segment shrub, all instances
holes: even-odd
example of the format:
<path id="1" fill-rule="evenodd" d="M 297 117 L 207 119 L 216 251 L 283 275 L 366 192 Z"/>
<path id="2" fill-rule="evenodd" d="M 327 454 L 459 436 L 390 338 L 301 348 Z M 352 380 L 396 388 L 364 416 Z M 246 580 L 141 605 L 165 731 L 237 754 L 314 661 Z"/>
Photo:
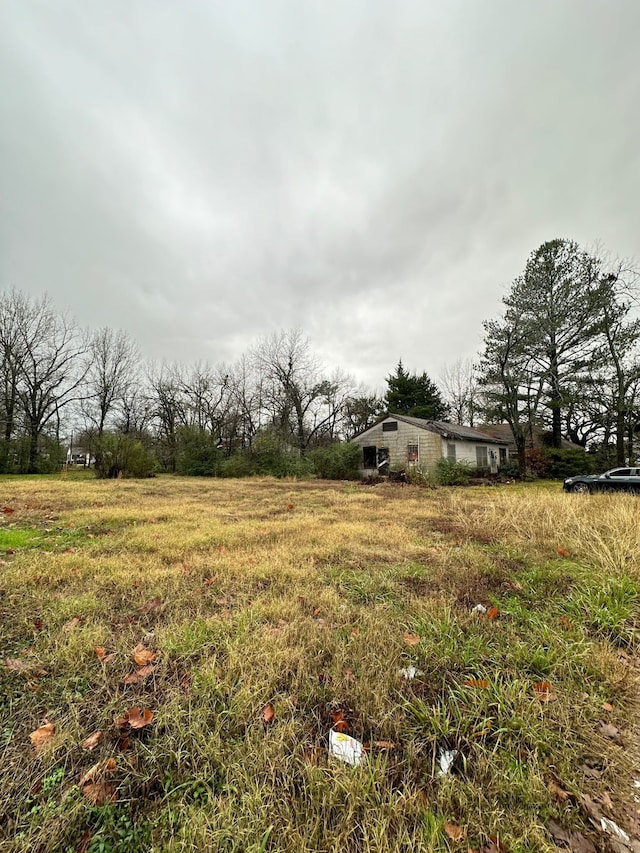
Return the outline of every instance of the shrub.
<path id="1" fill-rule="evenodd" d="M 311 455 L 311 461 L 315 472 L 321 479 L 348 480 L 359 479 L 360 475 L 361 450 L 358 445 L 347 443 L 337 443 L 325 448 L 317 448 Z"/>
<path id="2" fill-rule="evenodd" d="M 414 465 L 408 467 L 405 473 L 406 481 L 412 485 L 422 486 L 433 489 L 437 488 L 438 484 L 438 478 L 436 472 L 420 465 Z"/>
<path id="3" fill-rule="evenodd" d="M 182 427 L 178 433 L 178 450 L 176 460 L 176 473 L 191 476 L 213 476 L 218 473 L 221 461 L 221 455 L 215 438 L 210 434 L 196 427 Z"/>
<path id="4" fill-rule="evenodd" d="M 580 448 L 560 449 L 545 447 L 527 452 L 527 467 L 533 475 L 548 479 L 561 479 L 578 474 L 589 473 L 593 470 L 593 458 Z"/>
<path id="5" fill-rule="evenodd" d="M 472 471 L 471 467 L 466 463 L 443 458 L 436 463 L 436 471 L 438 480 L 441 485 L 464 485 L 468 484 Z"/>
<path id="6" fill-rule="evenodd" d="M 128 435 L 114 434 L 104 434 L 95 443 L 95 473 L 98 478 L 103 479 L 121 477 L 144 478 L 154 476 L 157 468 L 157 460 L 141 441 Z"/>
<path id="7" fill-rule="evenodd" d="M 520 476 L 519 465 L 517 459 L 509 459 L 501 465 L 498 470 L 498 473 L 502 476 L 510 478 L 517 478 Z"/>

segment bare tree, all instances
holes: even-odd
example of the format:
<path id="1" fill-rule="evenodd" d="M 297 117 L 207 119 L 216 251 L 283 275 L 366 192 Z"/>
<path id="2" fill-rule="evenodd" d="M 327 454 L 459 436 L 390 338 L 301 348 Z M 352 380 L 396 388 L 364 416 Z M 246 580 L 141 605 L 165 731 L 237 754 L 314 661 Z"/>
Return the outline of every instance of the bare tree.
<path id="1" fill-rule="evenodd" d="M 80 389 L 89 367 L 85 357 L 88 347 L 86 336 L 81 333 L 74 321 L 54 311 L 47 296 L 34 302 L 24 299 L 20 313 L 16 317 L 18 341 L 17 347 L 19 371 L 18 396 L 24 416 L 29 441 L 28 472 L 32 473 L 38 470 L 38 456 L 40 439 L 47 425 L 54 419 L 59 422 L 60 413 L 64 407 L 81 397 Z"/>
<path id="2" fill-rule="evenodd" d="M 451 365 L 445 365 L 440 376 L 440 385 L 444 393 L 445 400 L 448 405 L 456 423 L 473 427 L 478 407 L 478 382 L 473 362 L 468 359 L 458 359 Z"/>
<path id="3" fill-rule="evenodd" d="M 311 349 L 307 338 L 297 330 L 281 331 L 259 341 L 251 354 L 252 363 L 260 377 L 262 405 L 268 413 L 271 422 L 285 438 L 293 441 L 302 454 L 326 430 L 334 433 L 338 418 L 337 411 L 348 395 L 347 389 L 353 383 L 342 374 L 335 374 L 330 378 L 324 375 L 319 361 Z"/>
<path id="4" fill-rule="evenodd" d="M 86 379 L 86 396 L 83 402 L 83 411 L 91 426 L 101 438 L 108 421 L 109 416 L 121 412 L 123 402 L 135 380 L 139 356 L 135 342 L 122 330 L 115 331 L 105 327 L 95 332 L 91 339 L 89 347 L 89 364 Z"/>

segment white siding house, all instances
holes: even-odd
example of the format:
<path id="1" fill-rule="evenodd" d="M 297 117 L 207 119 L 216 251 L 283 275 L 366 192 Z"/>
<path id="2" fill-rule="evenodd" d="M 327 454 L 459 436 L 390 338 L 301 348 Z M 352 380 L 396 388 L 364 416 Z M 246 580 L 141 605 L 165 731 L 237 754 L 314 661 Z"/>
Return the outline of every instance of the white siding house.
<path id="1" fill-rule="evenodd" d="M 466 463 L 472 467 L 496 473 L 500 464 L 504 463 L 508 458 L 507 442 L 490 436 L 472 428 L 439 421 L 432 421 L 401 415 L 389 414 L 381 421 L 353 438 L 351 442 L 359 445 L 362 449 L 362 476 L 373 476 L 418 465 L 423 468 L 433 467 L 439 459 L 446 458 Z"/>

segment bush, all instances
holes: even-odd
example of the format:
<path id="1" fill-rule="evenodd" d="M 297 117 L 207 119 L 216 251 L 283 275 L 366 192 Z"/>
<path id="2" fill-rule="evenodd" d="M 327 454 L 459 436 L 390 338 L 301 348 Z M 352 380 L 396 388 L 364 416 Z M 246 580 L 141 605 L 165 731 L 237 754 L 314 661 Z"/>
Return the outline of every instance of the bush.
<path id="1" fill-rule="evenodd" d="M 437 475 L 434 471 L 419 465 L 413 465 L 408 467 L 405 473 L 406 481 L 412 485 L 422 486 L 433 489 L 437 488 L 438 484 L 438 479 Z"/>
<path id="2" fill-rule="evenodd" d="M 154 476 L 157 468 L 157 460 L 140 440 L 127 435 L 105 434 L 95 442 L 95 472 L 97 477 L 102 479 L 122 477 L 145 478 Z"/>
<path id="3" fill-rule="evenodd" d="M 182 427 L 178 433 L 178 450 L 176 458 L 176 472 L 181 475 L 194 476 L 215 476 L 219 471 L 221 460 L 221 455 L 215 438 L 210 434 L 196 427 Z"/>
<path id="4" fill-rule="evenodd" d="M 441 485 L 464 485 L 468 484 L 472 471 L 471 467 L 466 463 L 443 458 L 436 463 L 436 471 L 438 480 Z"/>
<path id="5" fill-rule="evenodd" d="M 337 443 L 329 447 L 315 449 L 311 455 L 311 461 L 316 475 L 322 479 L 345 480 L 354 480 L 360 478 L 361 449 L 358 445 L 347 443 Z"/>
<path id="6" fill-rule="evenodd" d="M 527 468 L 532 474 L 541 478 L 552 479 L 561 479 L 578 474 L 589 473 L 593 471 L 593 458 L 581 449 L 577 448 L 560 449 L 544 447 L 527 453 Z"/>
<path id="7" fill-rule="evenodd" d="M 519 465 L 517 459 L 509 459 L 501 465 L 498 470 L 499 475 L 509 478 L 519 478 L 520 474 Z"/>

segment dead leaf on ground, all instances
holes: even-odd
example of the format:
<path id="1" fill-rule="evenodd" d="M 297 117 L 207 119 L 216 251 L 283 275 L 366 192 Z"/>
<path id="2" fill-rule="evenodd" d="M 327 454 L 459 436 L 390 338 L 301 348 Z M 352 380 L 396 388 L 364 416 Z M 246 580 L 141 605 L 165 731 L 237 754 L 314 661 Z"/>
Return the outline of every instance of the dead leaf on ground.
<path id="1" fill-rule="evenodd" d="M 96 805 L 105 805 L 103 804 L 114 802 L 116 798 L 115 787 L 109 782 L 105 780 L 112 774 L 116 767 L 115 759 L 110 758 L 104 761 L 101 761 L 92 766 L 81 778 L 79 783 L 83 796 L 90 802 Z"/>
<path id="2" fill-rule="evenodd" d="M 487 609 L 486 618 L 493 621 L 498 618 L 500 614 L 499 610 L 496 606 L 492 606 Z"/>
<path id="3" fill-rule="evenodd" d="M 141 729 L 151 724 L 155 715 L 148 709 L 141 710 L 138 706 L 134 706 L 127 711 L 120 717 L 116 719 L 115 723 L 117 728 L 123 730 L 130 728 L 136 730 Z"/>
<path id="4" fill-rule="evenodd" d="M 122 679 L 122 683 L 129 685 L 140 683 L 150 676 L 154 672 L 154 668 L 153 664 L 149 664 L 142 667 L 134 672 L 127 675 Z"/>
<path id="5" fill-rule="evenodd" d="M 542 681 L 534 684 L 534 692 L 537 699 L 542 703 L 548 703 L 557 699 L 557 698 L 553 693 L 551 683 L 548 681 Z"/>
<path id="6" fill-rule="evenodd" d="M 3 514 L 7 515 L 11 515 L 15 512 L 14 508 L 8 506 L 4 506 L 2 509 Z"/>
<path id="7" fill-rule="evenodd" d="M 385 750 L 392 750 L 396 748 L 395 743 L 390 741 L 383 740 L 381 741 L 374 741 L 373 746 L 378 749 Z"/>
<path id="8" fill-rule="evenodd" d="M 359 634 L 360 633 L 359 628 L 356 627 L 352 629 L 350 635 L 352 637 L 357 637 Z"/>
<path id="9" fill-rule="evenodd" d="M 355 682 L 355 674 L 354 670 L 350 668 L 342 669 L 342 673 L 346 681 L 351 683 Z"/>
<path id="10" fill-rule="evenodd" d="M 598 828 L 599 826 L 603 816 L 596 802 L 588 795 L 581 795 L 580 802 L 585 812 Z"/>
<path id="11" fill-rule="evenodd" d="M 570 552 L 566 549 L 560 546 L 556 548 L 557 553 L 561 556 L 565 558 L 567 558 L 570 556 Z"/>
<path id="12" fill-rule="evenodd" d="M 466 830 L 462 827 L 458 825 L 451 823 L 444 823 L 444 830 L 446 834 L 452 841 L 457 842 L 462 841 L 466 836 Z"/>
<path id="13" fill-rule="evenodd" d="M 618 728 L 614 725 L 601 720 L 600 723 L 599 732 L 605 737 L 611 740 L 615 743 L 622 746 L 624 743 L 622 737 Z"/>
<path id="14" fill-rule="evenodd" d="M 293 510 L 294 508 L 294 504 L 290 503 L 287 507 L 288 510 Z"/>
<path id="15" fill-rule="evenodd" d="M 96 655 L 102 664 L 105 664 L 113 660 L 116 656 L 116 652 L 109 653 L 107 654 L 105 647 L 96 647 L 95 649 Z"/>
<path id="16" fill-rule="evenodd" d="M 103 737 L 103 733 L 101 730 L 97 730 L 85 739 L 82 744 L 82 748 L 91 751 L 100 743 Z"/>
<path id="17" fill-rule="evenodd" d="M 566 802 L 570 798 L 570 794 L 559 785 L 553 780 L 548 781 L 548 789 L 551 793 L 558 801 L 562 802 Z"/>
<path id="18" fill-rule="evenodd" d="M 81 624 L 84 618 L 76 616 L 71 619 L 63 626 L 62 630 L 68 633 L 74 630 L 77 626 Z"/>
<path id="19" fill-rule="evenodd" d="M 602 702 L 602 708 L 607 711 L 609 712 L 613 712 L 614 711 L 614 707 L 608 702 L 604 702 L 603 704 Z"/>
<path id="20" fill-rule="evenodd" d="M 487 689 L 489 685 L 489 681 L 485 679 L 467 679 L 465 682 L 465 686 L 478 688 L 483 689 Z"/>
<path id="21" fill-rule="evenodd" d="M 149 649 L 145 648 L 142 644 L 138 644 L 132 651 L 132 655 L 133 659 L 138 666 L 141 667 L 145 666 L 153 661 L 155 661 L 157 656 L 155 652 Z"/>
<path id="22" fill-rule="evenodd" d="M 75 853 L 87 853 L 90 847 L 92 835 L 88 828 L 81 837 L 77 847 L 76 848 Z"/>
<path id="23" fill-rule="evenodd" d="M 350 726 L 344 715 L 344 711 L 341 709 L 337 709 L 331 713 L 331 717 L 334 729 L 339 733 L 345 734 L 350 731 Z"/>
<path id="24" fill-rule="evenodd" d="M 560 624 L 566 629 L 570 629 L 574 626 L 572 622 L 569 618 L 565 616 L 561 616 L 559 619 Z"/>
<path id="25" fill-rule="evenodd" d="M 548 823 L 547 827 L 554 840 L 569 846 L 570 850 L 574 853 L 596 853 L 596 848 L 592 842 L 579 832 L 563 828 L 557 821 L 551 819 Z"/>
<path id="26" fill-rule="evenodd" d="M 49 745 L 55 734 L 56 729 L 54 723 L 44 723 L 30 734 L 30 739 L 36 754 L 38 754 Z"/>
<path id="27" fill-rule="evenodd" d="M 267 703 L 264 707 L 262 712 L 262 716 L 264 723 L 268 724 L 272 722 L 275 716 L 275 712 L 272 703 Z"/>
<path id="28" fill-rule="evenodd" d="M 155 611 L 161 608 L 162 604 L 162 601 L 160 597 L 155 597 L 138 608 L 138 612 L 145 614 Z"/>
<path id="29" fill-rule="evenodd" d="M 321 608 L 319 607 L 315 607 L 312 614 L 312 618 L 317 618 L 321 612 Z"/>
<path id="30" fill-rule="evenodd" d="M 204 579 L 204 585 L 209 586 L 213 585 L 217 580 L 217 576 L 212 576 L 212 577 Z"/>
<path id="31" fill-rule="evenodd" d="M 19 659 L 5 658 L 5 666 L 10 670 L 20 672 L 24 672 L 30 670 L 30 665 L 26 663 Z"/>
<path id="32" fill-rule="evenodd" d="M 506 585 L 509 589 L 517 591 L 522 591 L 523 587 L 520 583 L 516 581 L 510 580 L 511 581 L 507 581 Z"/>
<path id="33" fill-rule="evenodd" d="M 420 641 L 420 636 L 405 630 L 403 633 L 403 639 L 405 644 L 409 646 L 413 646 L 417 645 Z"/>
<path id="34" fill-rule="evenodd" d="M 123 752 L 127 750 L 131 745 L 131 739 L 127 735 L 123 735 L 118 739 L 117 746 L 118 751 Z"/>

